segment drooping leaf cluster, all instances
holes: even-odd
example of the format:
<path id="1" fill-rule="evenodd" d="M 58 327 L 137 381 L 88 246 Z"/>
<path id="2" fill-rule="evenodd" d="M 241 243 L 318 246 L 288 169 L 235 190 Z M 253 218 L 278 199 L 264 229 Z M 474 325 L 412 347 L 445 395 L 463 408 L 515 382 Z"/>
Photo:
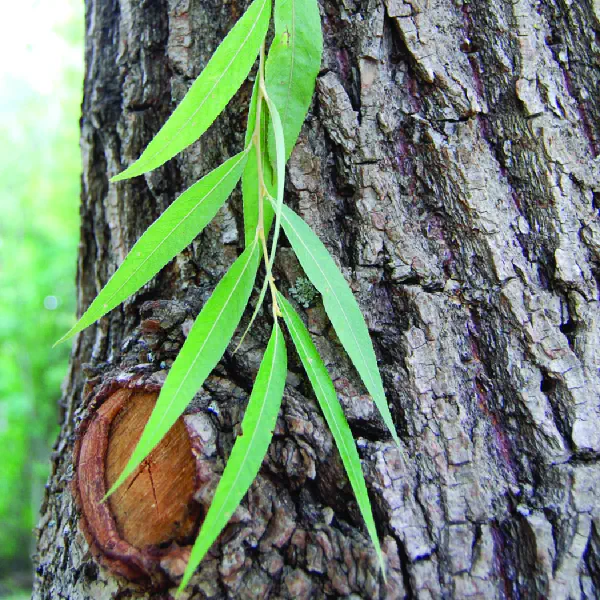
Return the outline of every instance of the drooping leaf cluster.
<path id="1" fill-rule="evenodd" d="M 301 318 L 277 288 L 271 273 L 282 227 L 308 278 L 323 297 L 324 307 L 341 342 L 375 402 L 394 439 L 398 440 L 388 407 L 369 332 L 351 290 L 321 241 L 301 218 L 284 204 L 285 168 L 307 114 L 321 62 L 322 38 L 317 0 L 275 0 L 274 39 L 266 56 L 265 40 L 271 17 L 271 0 L 254 0 L 221 44 L 179 105 L 139 158 L 112 181 L 134 177 L 155 169 L 202 136 L 246 79 L 258 56 L 259 69 L 251 100 L 244 149 L 181 194 L 134 246 L 128 256 L 76 325 L 61 340 L 67 339 L 87 327 L 134 293 L 192 241 L 212 219 L 242 178 L 246 249 L 232 265 L 202 309 L 168 375 L 154 410 L 130 459 L 108 495 L 121 485 L 136 469 L 179 418 L 225 352 L 239 324 L 251 296 L 262 255 L 266 275 L 250 326 L 270 288 L 273 306 L 273 330 L 234 446 L 191 554 L 180 588 L 186 587 L 189 579 L 236 509 L 257 474 L 268 449 L 283 395 L 287 370 L 287 352 L 278 319 L 283 318 L 331 430 L 383 571 L 383 559 L 357 449 L 329 374 Z M 270 250 L 267 242 L 273 227 Z"/>

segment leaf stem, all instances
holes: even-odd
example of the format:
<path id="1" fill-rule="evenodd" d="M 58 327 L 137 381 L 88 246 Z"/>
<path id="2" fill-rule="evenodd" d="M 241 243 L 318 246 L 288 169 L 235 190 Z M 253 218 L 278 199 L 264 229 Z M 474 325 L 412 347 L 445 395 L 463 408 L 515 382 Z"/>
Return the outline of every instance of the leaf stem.
<path id="1" fill-rule="evenodd" d="M 268 103 L 265 81 L 265 44 L 264 40 L 260 50 L 259 59 L 259 88 L 257 104 L 256 123 L 253 139 L 257 154 L 258 192 L 258 218 L 257 235 L 261 243 L 268 281 L 272 296 L 273 314 L 275 322 L 281 314 L 277 298 L 277 291 L 270 264 L 270 259 L 266 241 L 266 237 L 264 223 L 264 207 L 265 197 L 270 195 L 265 184 L 264 175 L 261 134 L 262 130 L 262 106 L 265 99 Z"/>

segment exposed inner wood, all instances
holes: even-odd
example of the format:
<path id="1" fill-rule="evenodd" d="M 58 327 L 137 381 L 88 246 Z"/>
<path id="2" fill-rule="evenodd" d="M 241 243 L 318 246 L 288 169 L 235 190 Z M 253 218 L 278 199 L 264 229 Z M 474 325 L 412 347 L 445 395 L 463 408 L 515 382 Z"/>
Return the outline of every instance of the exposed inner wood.
<path id="1" fill-rule="evenodd" d="M 180 418 L 162 441 L 132 475 L 109 499 L 111 509 L 121 537 L 138 549 L 151 545 L 156 546 L 174 541 L 183 543 L 194 531 L 199 509 L 192 499 L 195 486 L 195 467 L 190 442 L 184 423 Z M 126 464 L 138 441 L 157 399 L 157 393 L 134 392 L 111 423 L 106 460 L 106 479 L 107 489 L 112 485 Z"/>

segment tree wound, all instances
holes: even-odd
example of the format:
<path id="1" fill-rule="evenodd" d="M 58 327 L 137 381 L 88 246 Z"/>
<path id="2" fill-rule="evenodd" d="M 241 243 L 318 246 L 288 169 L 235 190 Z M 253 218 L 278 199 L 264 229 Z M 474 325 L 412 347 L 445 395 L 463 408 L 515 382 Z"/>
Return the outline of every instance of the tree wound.
<path id="1" fill-rule="evenodd" d="M 75 451 L 76 474 L 75 491 L 82 513 L 82 527 L 94 554 L 102 564 L 115 573 L 132 580 L 152 579 L 154 583 L 165 582 L 165 570 L 172 576 L 172 569 L 160 569 L 163 565 L 186 563 L 188 549 L 185 545 L 191 543 L 198 528 L 200 508 L 193 500 L 196 484 L 196 468 L 189 437 L 183 420 L 179 419 L 161 442 L 139 467 L 109 499 L 106 503 L 102 502 L 104 495 L 122 471 L 139 439 L 158 397 L 158 391 L 154 390 L 120 388 L 110 395 L 84 424 Z"/>

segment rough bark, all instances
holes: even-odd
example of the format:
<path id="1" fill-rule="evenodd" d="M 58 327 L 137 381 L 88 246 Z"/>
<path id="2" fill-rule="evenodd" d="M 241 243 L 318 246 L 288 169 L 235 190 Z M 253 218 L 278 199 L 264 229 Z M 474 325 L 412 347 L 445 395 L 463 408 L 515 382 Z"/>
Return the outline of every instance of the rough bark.
<path id="1" fill-rule="evenodd" d="M 331 330 L 318 298 L 306 311 L 307 322 L 327 360 L 358 443 L 389 568 L 387 585 L 381 578 L 339 457 L 294 355 L 282 410 L 269 455 L 243 506 L 193 580 L 184 598 L 594 598 L 600 596 L 600 337 L 598 299 L 600 276 L 600 181 L 599 4 L 596 0 L 330 0 L 321 3 L 326 51 L 312 110 L 290 162 L 286 199 L 323 238 L 351 283 L 371 330 L 402 446 L 396 449 Z M 186 186 L 241 148 L 250 86 L 246 87 L 204 138 L 160 170 L 127 183 L 109 184 L 107 180 L 140 154 L 247 4 L 236 0 L 87 0 L 87 66 L 82 126 L 83 178 L 81 240 L 78 277 L 80 311 L 87 306 L 142 232 Z M 76 339 L 63 401 L 64 417 L 40 523 L 34 599 L 159 598 L 98 567 L 80 530 L 70 487 L 75 429 L 88 410 L 83 387 L 128 373 L 163 375 L 182 343 L 186 329 L 243 244 L 239 193 L 204 234 L 139 294 Z M 227 355 L 197 397 L 218 475 L 231 447 L 268 334 L 267 318 L 257 325 L 240 353 Z M 283 292 L 296 287 L 302 274 L 289 249 L 279 253 L 277 276 Z"/>

